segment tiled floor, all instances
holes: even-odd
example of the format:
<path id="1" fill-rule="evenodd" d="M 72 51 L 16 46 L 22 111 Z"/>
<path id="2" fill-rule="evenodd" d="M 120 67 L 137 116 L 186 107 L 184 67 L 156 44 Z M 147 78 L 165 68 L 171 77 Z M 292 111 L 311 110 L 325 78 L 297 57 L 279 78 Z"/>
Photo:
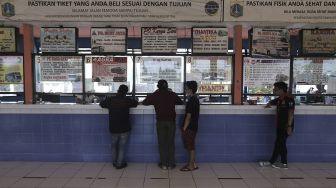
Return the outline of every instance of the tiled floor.
<path id="1" fill-rule="evenodd" d="M 259 168 L 256 163 L 199 163 L 199 170 L 191 172 L 180 172 L 181 163 L 175 170 L 162 170 L 158 168 L 156 164 L 130 163 L 126 169 L 118 170 L 114 169 L 110 163 L 73 163 L 57 162 L 53 163 L 49 162 L 0 162 L 0 188 L 6 187 L 21 188 L 39 187 L 40 188 L 58 188 L 62 187 L 69 188 L 87 188 L 91 187 L 98 188 L 271 188 L 269 187 L 294 188 L 298 187 L 305 188 L 317 188 L 336 187 L 336 163 L 291 163 L 288 170 L 282 170 L 270 168 Z"/>

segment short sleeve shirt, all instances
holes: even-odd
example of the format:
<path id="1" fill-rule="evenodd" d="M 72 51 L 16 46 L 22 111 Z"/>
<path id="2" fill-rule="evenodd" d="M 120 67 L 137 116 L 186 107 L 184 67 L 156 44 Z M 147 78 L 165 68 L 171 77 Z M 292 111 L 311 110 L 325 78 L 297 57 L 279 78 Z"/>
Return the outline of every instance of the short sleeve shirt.
<path id="1" fill-rule="evenodd" d="M 190 97 L 187 103 L 186 104 L 186 111 L 185 118 L 188 112 L 189 113 L 191 114 L 191 119 L 190 123 L 187 128 L 188 129 L 193 130 L 191 131 L 197 132 L 198 128 L 198 121 L 199 117 L 200 107 L 199 99 L 195 95 L 191 97 Z"/>
<path id="2" fill-rule="evenodd" d="M 274 102 L 277 106 L 277 112 L 276 116 L 277 122 L 277 127 L 281 129 L 286 129 L 288 125 L 287 126 L 288 122 L 289 112 L 295 110 L 295 103 L 294 98 L 288 95 L 287 95 L 282 98 L 278 98 L 274 100 Z M 291 127 L 292 126 L 294 129 L 294 121 L 293 119 Z"/>

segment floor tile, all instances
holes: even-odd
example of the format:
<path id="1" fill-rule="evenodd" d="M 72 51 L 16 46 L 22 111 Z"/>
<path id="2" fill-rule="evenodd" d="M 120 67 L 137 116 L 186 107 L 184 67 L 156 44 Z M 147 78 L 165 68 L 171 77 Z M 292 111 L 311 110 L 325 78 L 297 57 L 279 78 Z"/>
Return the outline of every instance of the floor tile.
<path id="1" fill-rule="evenodd" d="M 222 186 L 219 180 L 217 179 L 219 178 L 194 178 L 195 183 L 197 188 L 222 188 Z"/>
<path id="2" fill-rule="evenodd" d="M 66 183 L 70 181 L 70 178 L 47 178 L 38 185 L 39 188 L 58 188 L 63 187 Z"/>
<path id="3" fill-rule="evenodd" d="M 72 179 L 65 184 L 64 188 L 89 188 L 94 181 L 94 179 L 77 178 L 74 178 Z"/>
<path id="4" fill-rule="evenodd" d="M 248 185 L 241 179 L 221 179 L 220 181 L 223 187 L 226 188 L 248 188 Z"/>
<path id="5" fill-rule="evenodd" d="M 12 188 L 29 188 L 38 187 L 40 183 L 41 184 L 44 180 L 45 179 L 35 178 L 22 178 L 17 181 L 17 182 L 10 186 Z"/>
<path id="6" fill-rule="evenodd" d="M 109 178 L 105 179 L 99 179 L 93 180 L 95 181 L 91 184 L 90 188 L 115 188 L 117 186 L 119 179 L 120 178 Z"/>

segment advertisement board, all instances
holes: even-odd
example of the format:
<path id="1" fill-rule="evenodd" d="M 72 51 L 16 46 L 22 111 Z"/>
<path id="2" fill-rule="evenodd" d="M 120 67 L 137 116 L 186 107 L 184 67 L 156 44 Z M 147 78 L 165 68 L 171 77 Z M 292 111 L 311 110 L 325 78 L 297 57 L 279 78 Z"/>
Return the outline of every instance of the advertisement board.
<path id="1" fill-rule="evenodd" d="M 192 28 L 192 53 L 227 53 L 228 51 L 228 32 L 227 28 Z"/>
<path id="2" fill-rule="evenodd" d="M 16 37 L 17 37 L 16 33 L 16 28 L 10 28 L 0 27 L 0 52 L 16 52 L 17 41 Z"/>
<path id="3" fill-rule="evenodd" d="M 177 49 L 177 32 L 175 27 L 171 28 L 167 28 L 149 27 L 143 27 L 142 30 L 142 53 L 176 53 Z"/>
<path id="4" fill-rule="evenodd" d="M 76 52 L 77 50 L 76 46 L 77 46 L 76 40 L 77 34 L 77 29 L 75 28 L 65 28 L 61 27 L 57 28 L 47 27 L 49 28 L 45 27 L 41 28 L 40 39 L 41 47 L 41 51 L 50 53 L 55 52 L 57 53 L 61 52 L 66 53 Z"/>
<path id="5" fill-rule="evenodd" d="M 105 56 L 101 56 L 99 57 L 92 57 L 91 62 L 92 60 L 92 81 L 95 82 L 126 82 L 127 80 L 127 57 L 119 57 Z"/>
<path id="6" fill-rule="evenodd" d="M 23 56 L 0 56 L 0 84 L 22 84 L 23 82 Z"/>
<path id="7" fill-rule="evenodd" d="M 127 47 L 126 41 L 127 39 L 127 28 L 91 28 L 91 49 L 92 53 L 126 53 Z"/>
<path id="8" fill-rule="evenodd" d="M 41 81 L 71 81 L 78 82 L 82 80 L 82 65 L 83 63 L 82 56 L 41 56 L 40 59 L 40 69 L 41 69 L 40 73 Z"/>
<path id="9" fill-rule="evenodd" d="M 303 29 L 301 35 L 302 33 L 302 54 L 320 54 L 331 55 L 336 54 L 336 30 L 334 29 Z"/>
<path id="10" fill-rule="evenodd" d="M 252 47 L 251 51 L 253 56 L 259 55 L 277 57 L 289 57 L 290 50 L 289 49 L 290 46 L 289 41 L 290 37 L 289 33 L 287 29 L 265 28 L 253 28 L 252 43 Z"/>

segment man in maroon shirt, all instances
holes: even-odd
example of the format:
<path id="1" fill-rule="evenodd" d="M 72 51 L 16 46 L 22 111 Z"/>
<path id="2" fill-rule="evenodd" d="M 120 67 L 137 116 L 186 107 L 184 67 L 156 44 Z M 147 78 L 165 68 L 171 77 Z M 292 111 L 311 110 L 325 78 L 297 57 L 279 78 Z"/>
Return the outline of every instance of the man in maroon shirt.
<path id="1" fill-rule="evenodd" d="M 142 103 L 144 105 L 154 105 L 155 111 L 156 112 L 157 128 L 158 142 L 159 146 L 160 160 L 159 164 L 160 168 L 165 169 L 172 168 L 176 167 L 175 160 L 175 142 L 176 120 L 176 116 L 175 105 L 182 105 L 183 101 L 179 98 L 177 94 L 173 92 L 168 89 L 168 84 L 166 80 L 159 80 L 157 85 L 158 89 L 152 94 L 147 97 Z"/>

